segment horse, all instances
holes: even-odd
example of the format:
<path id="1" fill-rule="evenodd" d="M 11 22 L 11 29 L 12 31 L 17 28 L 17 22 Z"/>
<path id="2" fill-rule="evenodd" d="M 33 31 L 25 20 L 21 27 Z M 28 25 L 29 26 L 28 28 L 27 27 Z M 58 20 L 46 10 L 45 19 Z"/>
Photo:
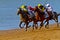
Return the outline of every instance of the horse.
<path id="1" fill-rule="evenodd" d="M 60 13 L 58 13 L 57 16 L 60 16 Z"/>
<path id="2" fill-rule="evenodd" d="M 58 17 L 60 14 L 59 14 L 56 12 L 52 12 L 53 14 L 54 15 L 50 18 L 48 17 L 45 22 L 47 22 L 47 25 L 46 23 L 45 27 L 49 26 L 49 20 L 53 20 L 57 23 L 57 27 L 59 27 L 58 21 Z"/>
<path id="3" fill-rule="evenodd" d="M 40 26 L 40 30 L 43 25 L 43 21 L 47 18 L 45 18 L 45 13 L 43 12 L 39 9 L 38 9 L 37 5 L 34 9 L 35 10 L 31 10 L 34 11 L 37 23 L 39 20 L 41 22 Z"/>
<path id="4" fill-rule="evenodd" d="M 20 28 L 22 28 L 21 25 L 23 21 L 26 25 L 26 30 L 27 32 L 28 24 L 28 16 L 22 12 L 24 11 L 21 10 L 21 8 L 19 8 L 17 14 L 18 16 L 20 13 L 20 21 L 21 21 L 19 25 Z"/>
<path id="5" fill-rule="evenodd" d="M 37 24 L 35 18 L 36 17 L 30 18 L 29 17 L 27 14 L 29 12 L 25 12 L 20 9 L 22 8 L 19 8 L 17 14 L 18 16 L 20 13 L 20 21 L 21 21 L 19 25 L 20 28 L 22 28 L 21 25 L 23 22 L 26 24 L 26 32 L 28 27 L 29 22 L 32 22 L 32 20 L 34 24 L 33 23 L 33 28 L 34 30 L 34 25 L 36 29 L 38 28 L 35 26 Z"/>

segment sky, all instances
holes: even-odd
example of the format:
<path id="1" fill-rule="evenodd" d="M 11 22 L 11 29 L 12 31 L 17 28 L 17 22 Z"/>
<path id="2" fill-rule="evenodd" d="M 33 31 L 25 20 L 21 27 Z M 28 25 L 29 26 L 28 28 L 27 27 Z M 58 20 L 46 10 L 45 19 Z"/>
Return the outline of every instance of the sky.
<path id="1" fill-rule="evenodd" d="M 50 5 L 54 8 L 52 9 L 58 13 L 60 13 L 60 0 L 0 0 L 0 30 L 5 30 L 10 29 L 19 28 L 19 26 L 18 26 L 20 21 L 19 16 L 16 15 L 18 7 L 20 7 L 22 5 L 32 6 L 32 7 L 36 6 L 40 3 L 44 5 L 45 3 L 50 3 Z M 55 22 L 54 21 L 50 21 L 51 24 Z M 60 19 L 60 17 L 58 18 Z M 60 22 L 60 20 L 58 21 Z M 46 1 L 47 1 L 48 2 L 46 2 Z"/>

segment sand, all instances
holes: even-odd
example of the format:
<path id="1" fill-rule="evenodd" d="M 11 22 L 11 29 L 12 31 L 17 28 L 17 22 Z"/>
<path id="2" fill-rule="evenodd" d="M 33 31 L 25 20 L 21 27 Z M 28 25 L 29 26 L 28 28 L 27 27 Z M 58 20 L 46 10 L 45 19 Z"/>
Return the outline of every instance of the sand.
<path id="1" fill-rule="evenodd" d="M 25 29 L 17 29 L 5 30 L 0 30 L 0 40 L 60 40 L 60 27 L 57 27 L 55 23 L 54 25 L 51 25 L 50 24 L 49 29 L 44 28 L 44 27 L 39 30 L 40 29 L 35 30 L 37 29 L 33 30 L 31 29 L 33 28 L 29 28 L 28 31 L 25 31 Z"/>

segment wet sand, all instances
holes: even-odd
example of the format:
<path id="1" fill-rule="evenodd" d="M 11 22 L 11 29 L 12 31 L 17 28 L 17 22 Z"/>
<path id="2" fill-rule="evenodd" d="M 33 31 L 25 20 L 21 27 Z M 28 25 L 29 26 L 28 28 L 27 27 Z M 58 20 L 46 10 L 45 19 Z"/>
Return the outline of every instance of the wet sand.
<path id="1" fill-rule="evenodd" d="M 29 28 L 28 31 L 25 31 L 25 29 L 17 29 L 5 30 L 0 30 L 0 40 L 60 40 L 60 27 L 58 28 L 55 23 L 54 25 L 51 25 L 50 24 L 49 29 L 44 28 L 44 27 L 39 30 L 40 29 L 35 30 L 37 29 L 32 30 L 32 28 Z"/>

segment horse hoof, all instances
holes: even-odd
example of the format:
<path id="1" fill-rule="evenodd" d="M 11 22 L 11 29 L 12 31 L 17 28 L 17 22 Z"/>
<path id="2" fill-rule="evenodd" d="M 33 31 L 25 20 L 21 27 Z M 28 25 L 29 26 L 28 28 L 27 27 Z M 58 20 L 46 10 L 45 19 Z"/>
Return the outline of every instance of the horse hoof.
<path id="1" fill-rule="evenodd" d="M 37 29 L 38 29 L 38 27 L 34 27 Z"/>
<path id="2" fill-rule="evenodd" d="M 49 29 L 49 27 L 44 27 L 47 29 Z"/>
<path id="3" fill-rule="evenodd" d="M 27 31 L 26 29 L 25 31 Z"/>
<path id="4" fill-rule="evenodd" d="M 34 28 L 33 29 L 34 31 Z"/>
<path id="5" fill-rule="evenodd" d="M 40 26 L 39 31 L 41 28 Z"/>
<path id="6" fill-rule="evenodd" d="M 39 29 L 43 28 L 42 27 L 41 25 Z"/>

